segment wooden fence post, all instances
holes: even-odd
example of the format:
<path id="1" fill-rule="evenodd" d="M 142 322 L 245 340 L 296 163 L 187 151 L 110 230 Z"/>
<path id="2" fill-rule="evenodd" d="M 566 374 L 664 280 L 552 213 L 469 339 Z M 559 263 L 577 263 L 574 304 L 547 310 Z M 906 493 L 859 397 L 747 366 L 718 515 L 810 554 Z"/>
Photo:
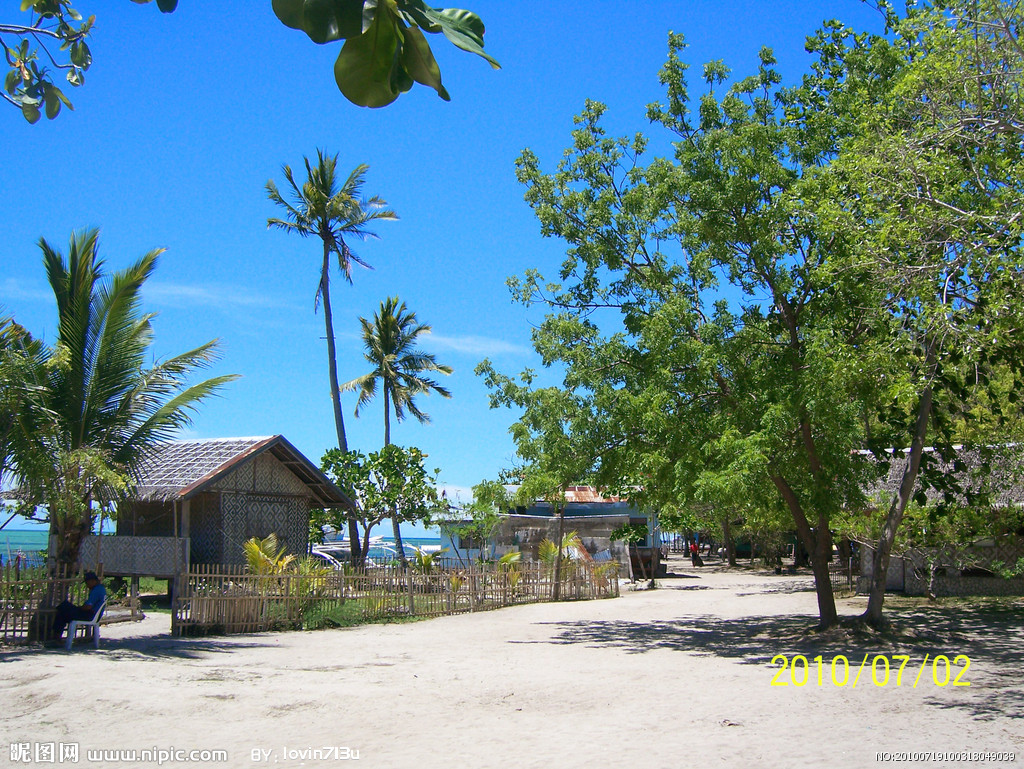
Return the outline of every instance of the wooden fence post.
<path id="1" fill-rule="evenodd" d="M 411 568 L 406 569 L 407 574 L 408 596 L 408 611 L 410 617 L 415 615 L 414 579 L 414 574 Z"/>

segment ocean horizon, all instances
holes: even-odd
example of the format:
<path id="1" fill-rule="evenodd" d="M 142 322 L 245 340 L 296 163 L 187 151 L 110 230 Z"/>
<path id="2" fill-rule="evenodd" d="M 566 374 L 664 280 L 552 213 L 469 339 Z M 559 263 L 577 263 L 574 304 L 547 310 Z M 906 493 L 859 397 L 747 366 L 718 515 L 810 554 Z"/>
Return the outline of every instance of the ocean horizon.
<path id="1" fill-rule="evenodd" d="M 39 526 L 40 530 L 33 531 L 21 529 L 7 530 L 0 530 L 0 564 L 7 564 L 20 554 L 23 559 L 28 559 L 30 565 L 40 564 L 42 560 L 39 554 L 47 549 L 48 528 Z M 426 545 L 440 545 L 440 536 L 427 537 L 419 536 L 411 536 L 407 537 L 403 535 L 403 542 L 408 545 L 419 547 Z M 394 539 L 392 535 L 381 535 L 384 543 L 394 545 Z"/>

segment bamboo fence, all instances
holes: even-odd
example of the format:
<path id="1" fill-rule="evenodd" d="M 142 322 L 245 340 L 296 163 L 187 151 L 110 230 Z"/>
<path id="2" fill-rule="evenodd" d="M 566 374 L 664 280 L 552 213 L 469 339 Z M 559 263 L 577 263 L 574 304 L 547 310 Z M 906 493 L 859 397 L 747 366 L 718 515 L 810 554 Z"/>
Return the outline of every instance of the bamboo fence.
<path id="1" fill-rule="evenodd" d="M 9 564 L 0 569 L 0 643 L 10 644 L 50 640 L 56 608 L 62 601 L 67 600 L 80 604 L 84 602 L 88 592 L 78 574 L 61 574 L 55 577 L 48 577 L 43 568 L 21 569 Z"/>
<path id="2" fill-rule="evenodd" d="M 172 632 L 176 635 L 259 632 L 276 629 L 312 627 L 321 624 L 353 624 L 411 617 L 432 617 L 553 600 L 555 583 L 551 566 L 537 563 L 475 565 L 464 569 L 435 569 L 428 573 L 392 567 L 329 571 L 312 575 L 293 574 L 263 575 L 244 572 L 244 567 L 195 566 L 179 578 L 172 616 Z M 619 596 L 617 564 L 573 564 L 565 569 L 560 590 L 560 600 L 584 600 Z"/>
<path id="3" fill-rule="evenodd" d="M 288 628 L 301 628 L 310 610 L 329 611 L 344 603 L 344 585 L 341 572 L 326 571 L 308 575 L 289 573 L 270 575 L 248 573 L 244 566 L 212 565 L 195 565 L 177 581 L 172 612 L 172 633 L 176 635 L 215 633 L 243 633 Z"/>

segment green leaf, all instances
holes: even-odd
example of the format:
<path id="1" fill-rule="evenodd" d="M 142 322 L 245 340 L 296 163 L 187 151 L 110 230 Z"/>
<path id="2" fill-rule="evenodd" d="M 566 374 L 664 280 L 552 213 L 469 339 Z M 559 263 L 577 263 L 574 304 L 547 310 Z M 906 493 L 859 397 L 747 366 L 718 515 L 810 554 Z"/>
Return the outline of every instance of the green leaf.
<path id="1" fill-rule="evenodd" d="M 427 16 L 433 21 L 440 25 L 442 33 L 457 47 L 468 52 L 475 53 L 489 62 L 493 68 L 500 69 L 500 64 L 483 50 L 484 24 L 478 15 L 467 10 L 457 9 L 429 9 Z"/>
<path id="2" fill-rule="evenodd" d="M 288 27 L 303 30 L 316 44 L 323 44 L 360 35 L 363 30 L 363 0 L 273 0 L 272 7 L 279 20 Z"/>
<path id="3" fill-rule="evenodd" d="M 440 71 L 426 38 L 418 28 L 410 27 L 404 31 L 404 44 L 402 54 L 402 63 L 404 68 L 415 81 L 435 89 L 439 96 L 446 101 L 450 101 L 450 96 L 442 84 Z"/>
<path id="4" fill-rule="evenodd" d="M 451 20 L 452 25 L 465 29 L 482 47 L 485 31 L 485 26 L 481 18 L 473 12 L 462 9 L 441 9 L 439 12 L 440 15 Z"/>
<path id="5" fill-rule="evenodd" d="M 178 0 L 157 0 L 157 5 L 161 12 L 166 13 L 170 13 L 176 10 Z"/>
<path id="6" fill-rule="evenodd" d="M 356 37 L 349 38 L 344 45 L 335 64 L 335 76 L 339 89 L 346 98 L 358 106 L 381 107 L 396 101 L 400 93 L 394 70 L 398 64 L 397 55 L 400 42 L 400 31 L 389 7 L 386 3 L 378 12 L 366 32 Z"/>
<path id="7" fill-rule="evenodd" d="M 71 62 L 76 66 L 84 70 L 89 68 L 92 62 L 91 52 L 87 44 L 80 40 L 72 44 L 70 56 Z"/>
<path id="8" fill-rule="evenodd" d="M 313 41 L 319 44 L 355 37 L 363 32 L 363 0 L 306 0 L 304 4 L 304 30 Z"/>
<path id="9" fill-rule="evenodd" d="M 55 118 L 59 113 L 61 108 L 61 101 L 57 94 L 52 86 L 47 86 L 44 93 L 45 111 L 47 118 L 51 120 Z"/>
<path id="10" fill-rule="evenodd" d="M 51 86 L 52 91 L 53 91 L 61 102 L 67 107 L 73 111 L 74 109 L 73 105 L 60 89 L 55 86 Z"/>
<path id="11" fill-rule="evenodd" d="M 303 30 L 304 10 L 304 0 L 272 0 L 272 8 L 275 14 L 282 23 L 286 26 L 293 29 Z"/>
<path id="12" fill-rule="evenodd" d="M 84 74 L 78 69 L 73 69 L 68 72 L 66 76 L 67 80 L 72 86 L 77 87 L 82 85 L 84 81 Z"/>
<path id="13" fill-rule="evenodd" d="M 25 119 L 31 124 L 37 123 L 41 116 L 40 110 L 34 105 L 26 103 L 22 103 L 21 108 Z"/>
<path id="14" fill-rule="evenodd" d="M 21 81 L 20 73 L 16 70 L 10 70 L 5 77 L 5 89 L 7 93 L 13 95 Z"/>
<path id="15" fill-rule="evenodd" d="M 441 32 L 441 25 L 429 17 L 428 14 L 432 9 L 421 0 L 398 0 L 398 8 L 410 23 L 414 23 L 426 32 L 433 33 L 437 33 Z"/>

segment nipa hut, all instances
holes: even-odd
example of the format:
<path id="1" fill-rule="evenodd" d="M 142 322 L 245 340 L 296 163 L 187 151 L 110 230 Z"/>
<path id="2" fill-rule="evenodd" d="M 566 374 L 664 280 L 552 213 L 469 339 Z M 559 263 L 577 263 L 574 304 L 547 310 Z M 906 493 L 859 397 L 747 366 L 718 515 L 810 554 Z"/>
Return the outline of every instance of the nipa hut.
<path id="1" fill-rule="evenodd" d="M 171 576 L 190 564 L 244 564 L 243 544 L 247 539 L 275 533 L 288 552 L 301 553 L 307 549 L 310 509 L 328 507 L 352 507 L 352 502 L 317 467 L 281 435 L 266 437 L 229 438 L 167 442 L 145 465 L 134 498 L 118 515 L 116 535 L 84 543 L 82 563 L 101 562 L 106 574 Z M 103 552 L 89 552 L 98 546 Z"/>

